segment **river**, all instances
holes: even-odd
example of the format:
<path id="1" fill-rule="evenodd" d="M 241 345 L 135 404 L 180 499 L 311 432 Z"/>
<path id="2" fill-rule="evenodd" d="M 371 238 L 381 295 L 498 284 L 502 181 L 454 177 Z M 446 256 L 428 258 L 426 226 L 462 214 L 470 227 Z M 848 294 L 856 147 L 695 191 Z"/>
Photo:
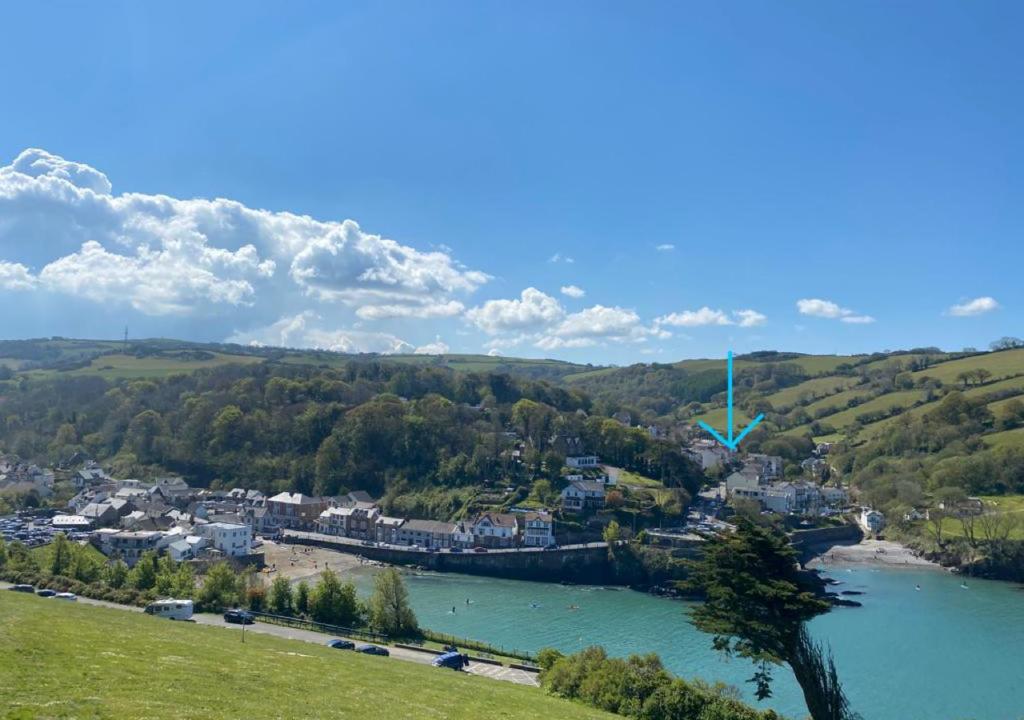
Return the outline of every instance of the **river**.
<path id="1" fill-rule="evenodd" d="M 840 608 L 811 622 L 813 636 L 830 643 L 852 706 L 867 720 L 1017 720 L 1024 717 L 1024 591 L 1011 584 L 971 579 L 968 590 L 960 587 L 960 578 L 935 569 L 895 569 L 861 566 L 830 568 L 829 575 L 843 582 L 835 589 L 863 591 L 861 608 Z M 724 681 L 739 688 L 747 701 L 756 704 L 747 682 L 754 668 L 748 661 L 724 658 L 711 650 L 711 637 L 694 630 L 684 617 L 687 604 L 625 589 L 545 584 L 450 574 L 407 574 L 410 598 L 422 627 L 509 648 L 533 651 L 548 646 L 571 652 L 592 644 L 602 645 L 611 655 L 658 652 L 668 669 L 681 676 Z M 794 719 L 807 715 L 799 689 L 787 668 L 777 668 L 773 698 L 758 706 L 771 707 Z M 364 592 L 369 591 L 369 571 L 361 570 L 357 583 Z"/>

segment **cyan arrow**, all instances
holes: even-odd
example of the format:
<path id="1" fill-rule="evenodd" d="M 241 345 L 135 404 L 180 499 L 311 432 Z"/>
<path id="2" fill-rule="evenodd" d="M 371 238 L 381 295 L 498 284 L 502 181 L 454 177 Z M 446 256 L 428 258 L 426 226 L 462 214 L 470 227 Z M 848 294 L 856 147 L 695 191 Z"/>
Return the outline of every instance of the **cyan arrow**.
<path id="1" fill-rule="evenodd" d="M 758 414 L 738 436 L 734 438 L 733 429 L 733 355 L 731 349 L 727 355 L 727 377 L 728 411 L 727 421 L 728 425 L 728 439 L 724 438 L 719 432 L 702 420 L 698 424 L 722 444 L 731 450 L 735 451 L 741 441 L 745 438 L 747 434 L 757 426 L 763 418 L 764 414 Z"/>

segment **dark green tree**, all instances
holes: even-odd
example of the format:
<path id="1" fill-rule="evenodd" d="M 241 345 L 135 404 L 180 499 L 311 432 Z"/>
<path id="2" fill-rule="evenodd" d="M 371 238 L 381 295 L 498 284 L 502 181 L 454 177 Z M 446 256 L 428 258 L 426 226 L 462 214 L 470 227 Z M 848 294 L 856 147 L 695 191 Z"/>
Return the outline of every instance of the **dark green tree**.
<path id="1" fill-rule="evenodd" d="M 760 526 L 743 517 L 738 518 L 736 532 L 721 535 L 707 542 L 702 558 L 689 563 L 690 577 L 682 584 L 688 591 L 701 593 L 705 600 L 690 612 L 690 619 L 697 628 L 714 636 L 713 645 L 716 650 L 749 658 L 757 664 L 758 670 L 750 680 L 757 686 L 757 698 L 771 697 L 771 665 L 786 663 L 790 666 L 803 693 L 813 720 L 845 720 L 855 717 L 850 711 L 830 656 L 807 637 L 805 622 L 829 610 L 829 603 L 815 596 L 805 585 L 798 572 L 795 553 L 784 534 L 774 529 Z"/>
<path id="2" fill-rule="evenodd" d="M 355 624 L 359 619 L 359 604 L 357 598 L 354 583 L 342 583 L 336 573 L 330 570 L 326 570 L 322 573 L 319 581 L 311 594 L 309 603 L 311 616 L 315 621 L 323 623 L 348 626 Z"/>

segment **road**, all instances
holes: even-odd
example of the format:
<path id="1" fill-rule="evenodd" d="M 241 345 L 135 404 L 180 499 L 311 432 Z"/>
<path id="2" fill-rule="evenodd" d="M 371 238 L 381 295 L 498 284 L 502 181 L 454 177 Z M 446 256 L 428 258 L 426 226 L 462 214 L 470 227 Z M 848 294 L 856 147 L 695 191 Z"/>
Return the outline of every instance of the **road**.
<path id="1" fill-rule="evenodd" d="M 471 662 L 465 670 L 471 674 L 482 676 L 497 680 L 532 686 L 540 686 L 536 673 L 478 662 Z M 335 636 L 307 630 L 258 622 L 252 625 L 245 626 L 245 632 L 276 636 L 285 639 L 322 645 Z M 390 657 L 397 660 L 429 664 L 436 656 L 428 652 L 389 646 Z M 241 626 L 226 623 L 221 615 L 206 613 L 197 613 L 192 617 L 197 624 L 221 628 L 228 631 L 241 632 Z M 92 599 L 80 596 L 78 603 L 104 607 L 125 611 L 142 612 L 141 608 Z M 6 591 L 12 584 L 0 581 L 0 590 Z M 40 598 L 40 601 L 60 603 L 65 601 Z M 365 641 L 353 638 L 348 638 L 359 644 Z M 155 617 L 153 622 L 166 622 Z"/>
<path id="2" fill-rule="evenodd" d="M 369 542 L 343 536 L 294 530 L 283 530 L 281 542 L 285 543 L 305 540 L 326 543 L 336 546 L 351 548 L 357 552 L 375 547 L 389 550 L 406 552 L 412 554 L 421 554 L 425 556 L 438 553 L 447 554 L 451 552 L 448 548 L 430 550 L 413 546 L 400 545 L 385 543 Z M 541 553 L 546 552 L 545 547 L 523 547 L 509 548 L 488 548 L 487 553 L 491 555 L 533 553 Z M 560 551 L 599 548 L 607 548 L 607 542 L 591 542 L 587 543 L 559 545 L 556 549 Z M 473 554 L 473 550 L 465 549 L 460 554 Z"/>

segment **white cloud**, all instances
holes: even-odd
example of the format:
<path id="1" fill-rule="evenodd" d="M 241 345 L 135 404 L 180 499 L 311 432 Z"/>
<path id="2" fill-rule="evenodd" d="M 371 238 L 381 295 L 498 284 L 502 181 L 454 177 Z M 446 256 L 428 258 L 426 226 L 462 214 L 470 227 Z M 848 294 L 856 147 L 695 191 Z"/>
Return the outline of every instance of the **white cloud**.
<path id="1" fill-rule="evenodd" d="M 560 287 L 560 292 L 564 295 L 577 299 L 585 296 L 585 291 L 580 287 L 573 285 L 569 285 Z"/>
<path id="2" fill-rule="evenodd" d="M 566 256 L 559 252 L 557 252 L 549 258 L 548 262 L 553 263 L 557 263 L 562 262 L 568 264 L 572 264 L 575 262 L 573 257 Z"/>
<path id="3" fill-rule="evenodd" d="M 642 325 L 640 317 L 633 311 L 619 307 L 610 307 L 596 305 L 579 312 L 571 314 L 536 340 L 535 345 L 544 349 L 588 347 L 594 345 L 601 341 L 626 342 L 642 342 L 652 335 L 659 337 L 667 337 L 671 334 L 663 330 L 653 330 Z"/>
<path id="4" fill-rule="evenodd" d="M 25 265 L 18 263 L 0 262 L 0 289 L 15 290 L 31 290 L 36 286 L 37 280 Z"/>
<path id="5" fill-rule="evenodd" d="M 422 251 L 364 231 L 353 221 L 320 221 L 307 216 L 249 208 L 233 200 L 178 199 L 164 195 L 129 193 L 114 195 L 111 181 L 99 170 L 33 148 L 0 169 L 0 250 L 5 276 L 11 265 L 42 267 L 35 279 L 19 270 L 19 284 L 105 303 L 124 302 L 147 314 L 217 313 L 223 305 L 252 309 L 250 320 L 267 319 L 284 303 L 290 306 L 338 302 L 355 309 L 364 320 L 391 317 L 444 317 L 459 314 L 464 306 L 455 296 L 471 293 L 490 279 L 487 274 L 461 266 L 446 250 Z"/>
<path id="6" fill-rule="evenodd" d="M 435 341 L 418 347 L 414 351 L 415 354 L 424 355 L 442 355 L 448 353 L 450 349 L 449 345 L 442 341 L 441 336 L 435 336 Z"/>
<path id="7" fill-rule="evenodd" d="M 983 296 L 966 301 L 960 304 L 953 305 L 949 310 L 949 314 L 953 316 L 962 317 L 974 316 L 994 311 L 1000 307 L 999 303 L 993 298 L 989 296 Z"/>
<path id="8" fill-rule="evenodd" d="M 767 322 L 767 317 L 761 313 L 751 309 L 737 310 L 732 313 L 737 319 L 737 324 L 741 327 L 754 327 L 763 325 Z"/>
<path id="9" fill-rule="evenodd" d="M 735 325 L 742 327 L 752 327 L 763 325 L 767 319 L 766 315 L 751 309 L 734 310 L 729 314 L 722 310 L 704 306 L 697 310 L 689 310 L 673 313 L 655 319 L 655 325 L 668 325 L 678 327 L 722 326 Z"/>
<path id="10" fill-rule="evenodd" d="M 695 327 L 711 325 L 729 325 L 733 323 L 725 312 L 705 306 L 695 311 L 688 310 L 667 315 L 657 318 L 656 323 L 660 325 L 670 325 L 680 327 Z"/>
<path id="11" fill-rule="evenodd" d="M 501 352 L 496 348 L 491 348 L 487 353 L 488 356 L 493 357 L 499 357 L 501 356 Z"/>
<path id="12" fill-rule="evenodd" d="M 796 304 L 799 313 L 805 315 L 830 319 L 838 319 L 842 322 L 853 324 L 865 324 L 872 323 L 876 320 L 871 316 L 859 314 L 852 310 L 844 308 L 829 300 L 813 298 L 798 300 Z"/>
<path id="13" fill-rule="evenodd" d="M 346 353 L 377 353 L 384 354 L 407 353 L 415 350 L 412 345 L 391 334 L 352 330 L 323 328 L 321 317 L 312 311 L 305 311 L 292 316 L 286 316 L 268 326 L 248 331 L 236 332 L 226 341 L 239 344 L 293 348 L 313 348 Z"/>
<path id="14" fill-rule="evenodd" d="M 496 334 L 508 331 L 535 330 L 553 323 L 561 319 L 566 314 L 558 300 L 530 286 L 522 291 L 519 299 L 509 299 L 489 300 L 481 306 L 473 308 L 466 312 L 466 318 L 480 329 L 489 334 Z"/>
<path id="15" fill-rule="evenodd" d="M 675 248 L 675 244 L 666 243 L 664 244 L 660 244 L 656 246 L 656 250 L 664 252 L 673 251 Z"/>

